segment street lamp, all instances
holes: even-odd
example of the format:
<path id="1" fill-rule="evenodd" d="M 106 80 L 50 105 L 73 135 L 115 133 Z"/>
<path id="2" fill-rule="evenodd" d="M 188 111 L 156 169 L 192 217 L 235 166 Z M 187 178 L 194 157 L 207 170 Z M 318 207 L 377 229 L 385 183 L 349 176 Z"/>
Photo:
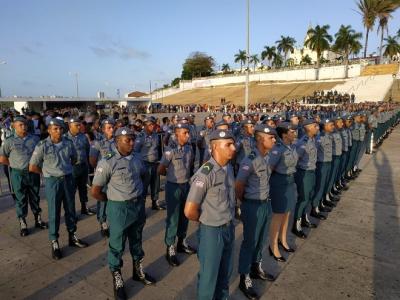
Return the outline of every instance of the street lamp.
<path id="1" fill-rule="evenodd" d="M 79 74 L 77 72 L 73 73 L 74 72 L 69 72 L 69 76 L 70 75 L 75 77 L 76 85 L 76 97 L 79 98 L 79 89 L 78 78 Z"/>
<path id="2" fill-rule="evenodd" d="M 248 113 L 249 93 L 249 70 L 250 46 L 250 0 L 247 0 L 247 38 L 246 57 L 246 66 L 247 64 L 246 71 L 246 75 L 245 94 L 245 111 L 246 115 Z"/>

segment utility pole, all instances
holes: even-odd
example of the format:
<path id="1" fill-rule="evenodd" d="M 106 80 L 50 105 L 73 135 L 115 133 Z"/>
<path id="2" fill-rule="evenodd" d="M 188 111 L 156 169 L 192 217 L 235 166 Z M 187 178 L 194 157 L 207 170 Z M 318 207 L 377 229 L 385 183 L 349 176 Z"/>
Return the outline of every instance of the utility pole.
<path id="1" fill-rule="evenodd" d="M 246 115 L 248 113 L 249 95 L 249 73 L 250 67 L 249 69 L 250 51 L 250 0 L 247 0 L 247 38 L 246 57 L 246 75 L 245 94 L 245 111 Z"/>

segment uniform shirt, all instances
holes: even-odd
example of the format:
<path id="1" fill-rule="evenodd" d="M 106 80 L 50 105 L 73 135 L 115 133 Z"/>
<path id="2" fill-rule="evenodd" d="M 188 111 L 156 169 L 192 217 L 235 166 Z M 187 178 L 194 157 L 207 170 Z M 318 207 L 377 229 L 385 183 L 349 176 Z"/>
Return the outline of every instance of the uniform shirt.
<path id="1" fill-rule="evenodd" d="M 371 126 L 372 128 L 376 129 L 378 126 L 378 120 L 372 113 L 368 118 L 368 122 Z"/>
<path id="2" fill-rule="evenodd" d="M 363 141 L 365 140 L 366 130 L 367 132 L 366 128 L 366 125 L 363 123 L 361 123 L 359 128 L 360 138 L 360 139 L 358 140 Z"/>
<path id="3" fill-rule="evenodd" d="M 245 183 L 244 197 L 245 199 L 262 200 L 267 200 L 269 197 L 269 179 L 271 175 L 272 171 L 268 164 L 269 155 L 263 156 L 261 155 L 257 148 L 249 154 L 251 155 L 244 158 L 241 163 L 239 169 L 236 179 L 241 182 Z"/>
<path id="4" fill-rule="evenodd" d="M 88 140 L 84 134 L 80 133 L 74 136 L 69 132 L 65 136 L 70 139 L 73 143 L 77 153 L 77 164 L 87 164 L 88 162 L 88 156 L 90 149 L 90 145 Z"/>
<path id="5" fill-rule="evenodd" d="M 212 131 L 212 129 L 208 129 L 204 127 L 203 128 L 199 133 L 198 142 L 200 143 L 201 147 L 198 147 L 203 149 L 205 148 L 209 148 L 210 141 L 209 140 L 209 136 Z"/>
<path id="6" fill-rule="evenodd" d="M 255 148 L 255 140 L 253 136 L 250 136 L 242 134 L 243 135 L 239 135 L 238 139 L 236 141 L 236 161 L 239 165 L 243 159 L 249 155 Z"/>
<path id="7" fill-rule="evenodd" d="M 233 220 L 235 211 L 235 195 L 233 170 L 229 163 L 226 167 L 222 167 L 211 157 L 209 161 L 200 168 L 194 175 L 191 180 L 191 185 L 187 199 L 200 205 L 200 216 L 199 221 L 203 224 L 211 226 L 221 226 Z"/>
<path id="8" fill-rule="evenodd" d="M 269 155 L 269 165 L 275 172 L 286 175 L 290 175 L 296 172 L 296 167 L 298 159 L 298 156 L 294 145 L 286 145 L 280 140 L 272 149 Z"/>
<path id="9" fill-rule="evenodd" d="M 352 141 L 353 139 L 352 132 L 351 128 L 347 128 L 344 130 L 346 130 L 348 138 L 348 147 L 352 147 Z"/>
<path id="10" fill-rule="evenodd" d="M 96 169 L 93 181 L 93 185 L 107 187 L 107 199 L 114 201 L 126 201 L 141 197 L 143 189 L 142 177 L 145 171 L 144 167 L 139 155 L 135 153 L 125 157 L 120 154 L 116 148 L 114 151 L 108 153 L 99 163 Z"/>
<path id="11" fill-rule="evenodd" d="M 332 161 L 333 149 L 333 139 L 331 135 L 324 132 L 322 132 L 322 133 L 318 135 L 316 139 L 317 149 L 317 162 L 330 162 Z"/>
<path id="12" fill-rule="evenodd" d="M 332 151 L 333 155 L 335 156 L 339 156 L 341 155 L 343 150 L 342 139 L 340 132 L 337 130 L 335 130 L 332 134 L 333 141 L 332 146 L 333 146 Z"/>
<path id="13" fill-rule="evenodd" d="M 158 134 L 153 132 L 149 135 L 145 132 L 141 132 L 135 141 L 134 150 L 134 152 L 140 154 L 143 161 L 148 162 L 152 162 L 150 163 L 157 162 L 159 159 L 159 154 L 160 140 Z"/>
<path id="14" fill-rule="evenodd" d="M 190 177 L 190 169 L 193 163 L 194 158 L 193 155 L 193 151 L 191 145 L 187 144 L 183 146 L 167 147 L 164 152 L 162 157 L 160 163 L 161 164 L 167 167 L 166 180 L 170 182 L 177 183 L 185 183 L 189 181 Z"/>
<path id="15" fill-rule="evenodd" d="M 5 140 L 2 145 L 0 149 L 0 155 L 8 158 L 11 168 L 16 169 L 24 170 L 28 169 L 29 162 L 34 151 L 35 147 L 38 143 L 40 139 L 37 136 L 28 134 L 26 137 L 22 138 L 14 134 Z"/>
<path id="16" fill-rule="evenodd" d="M 189 130 L 190 140 L 189 140 L 192 144 L 197 142 L 198 137 L 197 128 L 195 124 L 189 124 Z"/>
<path id="17" fill-rule="evenodd" d="M 30 164 L 35 165 L 42 168 L 43 176 L 48 177 L 52 176 L 55 177 L 60 177 L 66 175 L 72 174 L 72 167 L 75 163 L 77 159 L 77 154 L 74 146 L 72 142 L 68 138 L 62 137 L 61 143 L 55 144 L 51 141 L 50 136 L 37 144 L 30 160 Z"/>
<path id="18" fill-rule="evenodd" d="M 316 140 L 313 138 L 311 138 L 306 135 L 305 135 L 301 138 L 300 138 L 296 144 L 296 149 L 298 156 L 297 168 L 299 168 L 303 170 L 316 170 L 317 154 Z"/>
<path id="19" fill-rule="evenodd" d="M 352 139 L 356 141 L 360 141 L 360 123 L 354 123 L 351 128 L 352 134 Z"/>
<path id="20" fill-rule="evenodd" d="M 339 131 L 341 136 L 342 142 L 342 150 L 345 152 L 347 152 L 349 147 L 349 143 L 348 130 L 347 132 L 346 128 L 343 128 Z"/>
<path id="21" fill-rule="evenodd" d="M 96 140 L 90 148 L 89 157 L 94 157 L 99 161 L 108 153 L 114 150 L 115 144 L 114 138 L 108 139 L 103 138 L 100 140 Z"/>

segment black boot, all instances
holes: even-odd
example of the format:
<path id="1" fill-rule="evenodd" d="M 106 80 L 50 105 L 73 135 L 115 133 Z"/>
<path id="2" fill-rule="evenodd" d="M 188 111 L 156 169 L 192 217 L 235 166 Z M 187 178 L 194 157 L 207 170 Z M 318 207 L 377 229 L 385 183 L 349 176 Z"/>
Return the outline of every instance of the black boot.
<path id="1" fill-rule="evenodd" d="M 132 278 L 133 280 L 142 282 L 145 285 L 151 285 L 156 283 L 156 280 L 146 273 L 144 272 L 142 263 L 143 259 L 136 261 L 133 262 L 133 274 Z"/>
<path id="2" fill-rule="evenodd" d="M 330 212 L 333 210 L 329 207 L 325 206 L 324 205 L 322 200 L 319 207 L 318 207 L 320 212 Z"/>
<path id="3" fill-rule="evenodd" d="M 102 237 L 108 238 L 110 234 L 109 232 L 109 228 L 107 222 L 102 222 L 100 225 L 100 232 Z"/>
<path id="4" fill-rule="evenodd" d="M 301 221 L 301 225 L 302 227 L 311 228 L 317 228 L 317 225 L 313 223 L 311 223 L 307 215 L 308 214 L 304 214 L 302 217 Z"/>
<path id="5" fill-rule="evenodd" d="M 180 238 L 178 239 L 177 248 L 177 252 L 181 253 L 185 253 L 191 255 L 196 253 L 196 250 L 194 248 L 187 244 L 186 239 Z"/>
<path id="6" fill-rule="evenodd" d="M 89 208 L 87 208 L 86 203 L 81 203 L 81 214 L 84 215 L 90 216 L 95 215 L 95 212 L 93 211 Z"/>
<path id="7" fill-rule="evenodd" d="M 176 256 L 175 246 L 173 245 L 169 245 L 171 246 L 167 246 L 166 255 L 166 259 L 169 264 L 174 267 L 179 266 L 180 264 Z"/>
<path id="8" fill-rule="evenodd" d="M 252 281 L 249 275 L 247 274 L 242 274 L 241 273 L 240 278 L 239 288 L 248 299 L 254 300 L 259 299 L 259 297 L 252 285 Z"/>
<path id="9" fill-rule="evenodd" d="M 328 199 L 326 200 L 330 200 L 332 202 L 336 202 L 340 201 L 340 196 L 338 195 L 334 195 L 330 193 L 328 195 Z"/>
<path id="10" fill-rule="evenodd" d="M 88 247 L 88 244 L 85 242 L 81 240 L 77 237 L 75 233 L 70 233 L 69 236 L 69 246 L 77 247 L 80 248 L 84 248 Z"/>
<path id="11" fill-rule="evenodd" d="M 159 210 L 163 210 L 167 209 L 163 206 L 158 204 L 157 201 L 153 201 L 152 204 L 151 210 L 152 208 L 152 210 L 156 210 L 161 211 Z"/>
<path id="12" fill-rule="evenodd" d="M 320 220 L 326 220 L 326 217 L 320 213 L 319 208 L 317 207 L 313 207 L 315 208 L 312 208 L 310 215 L 315 218 L 319 219 Z"/>
<path id="13" fill-rule="evenodd" d="M 270 274 L 266 273 L 262 268 L 262 263 L 260 262 L 256 262 L 258 263 L 253 263 L 251 267 L 250 276 L 253 279 L 258 279 L 271 281 L 275 281 L 275 277 Z"/>
<path id="14" fill-rule="evenodd" d="M 22 236 L 23 237 L 28 235 L 29 233 L 27 226 L 27 224 L 25 218 L 19 218 L 20 228 L 20 236 Z"/>
<path id="15" fill-rule="evenodd" d="M 114 299 L 119 300 L 123 300 L 127 299 L 127 295 L 126 295 L 124 287 L 124 283 L 120 269 L 112 272 L 113 281 Z"/>
<path id="16" fill-rule="evenodd" d="M 52 254 L 52 258 L 56 260 L 58 260 L 62 258 L 62 254 L 60 248 L 59 249 L 59 244 L 57 240 L 53 240 L 52 242 L 51 240 Z"/>
<path id="17" fill-rule="evenodd" d="M 301 222 L 301 218 L 297 220 L 293 223 L 292 232 L 293 234 L 302 239 L 306 239 L 307 237 L 307 235 L 302 231 Z"/>
<path id="18" fill-rule="evenodd" d="M 48 228 L 48 224 L 41 219 L 41 215 L 40 214 L 36 214 L 38 215 L 35 215 L 35 227 L 41 229 L 46 229 Z"/>

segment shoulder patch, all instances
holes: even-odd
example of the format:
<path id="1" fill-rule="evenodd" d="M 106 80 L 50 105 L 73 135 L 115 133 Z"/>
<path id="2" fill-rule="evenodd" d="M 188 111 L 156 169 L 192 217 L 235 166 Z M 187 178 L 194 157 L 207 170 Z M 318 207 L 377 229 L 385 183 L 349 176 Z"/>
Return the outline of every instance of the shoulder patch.
<path id="1" fill-rule="evenodd" d="M 249 155 L 250 156 L 248 156 L 250 160 L 254 160 L 256 158 L 256 154 L 253 150 Z"/>
<path id="2" fill-rule="evenodd" d="M 206 174 L 204 175 L 208 175 L 211 171 L 213 168 L 213 164 L 212 164 L 209 162 L 208 162 L 204 164 L 201 169 L 201 173 Z"/>
<path id="3" fill-rule="evenodd" d="M 40 140 L 42 141 L 38 142 L 38 145 L 43 145 L 44 144 L 46 140 Z"/>
<path id="4" fill-rule="evenodd" d="M 108 152 L 104 157 L 104 159 L 108 160 L 109 159 L 115 155 L 115 153 L 113 152 Z"/>

